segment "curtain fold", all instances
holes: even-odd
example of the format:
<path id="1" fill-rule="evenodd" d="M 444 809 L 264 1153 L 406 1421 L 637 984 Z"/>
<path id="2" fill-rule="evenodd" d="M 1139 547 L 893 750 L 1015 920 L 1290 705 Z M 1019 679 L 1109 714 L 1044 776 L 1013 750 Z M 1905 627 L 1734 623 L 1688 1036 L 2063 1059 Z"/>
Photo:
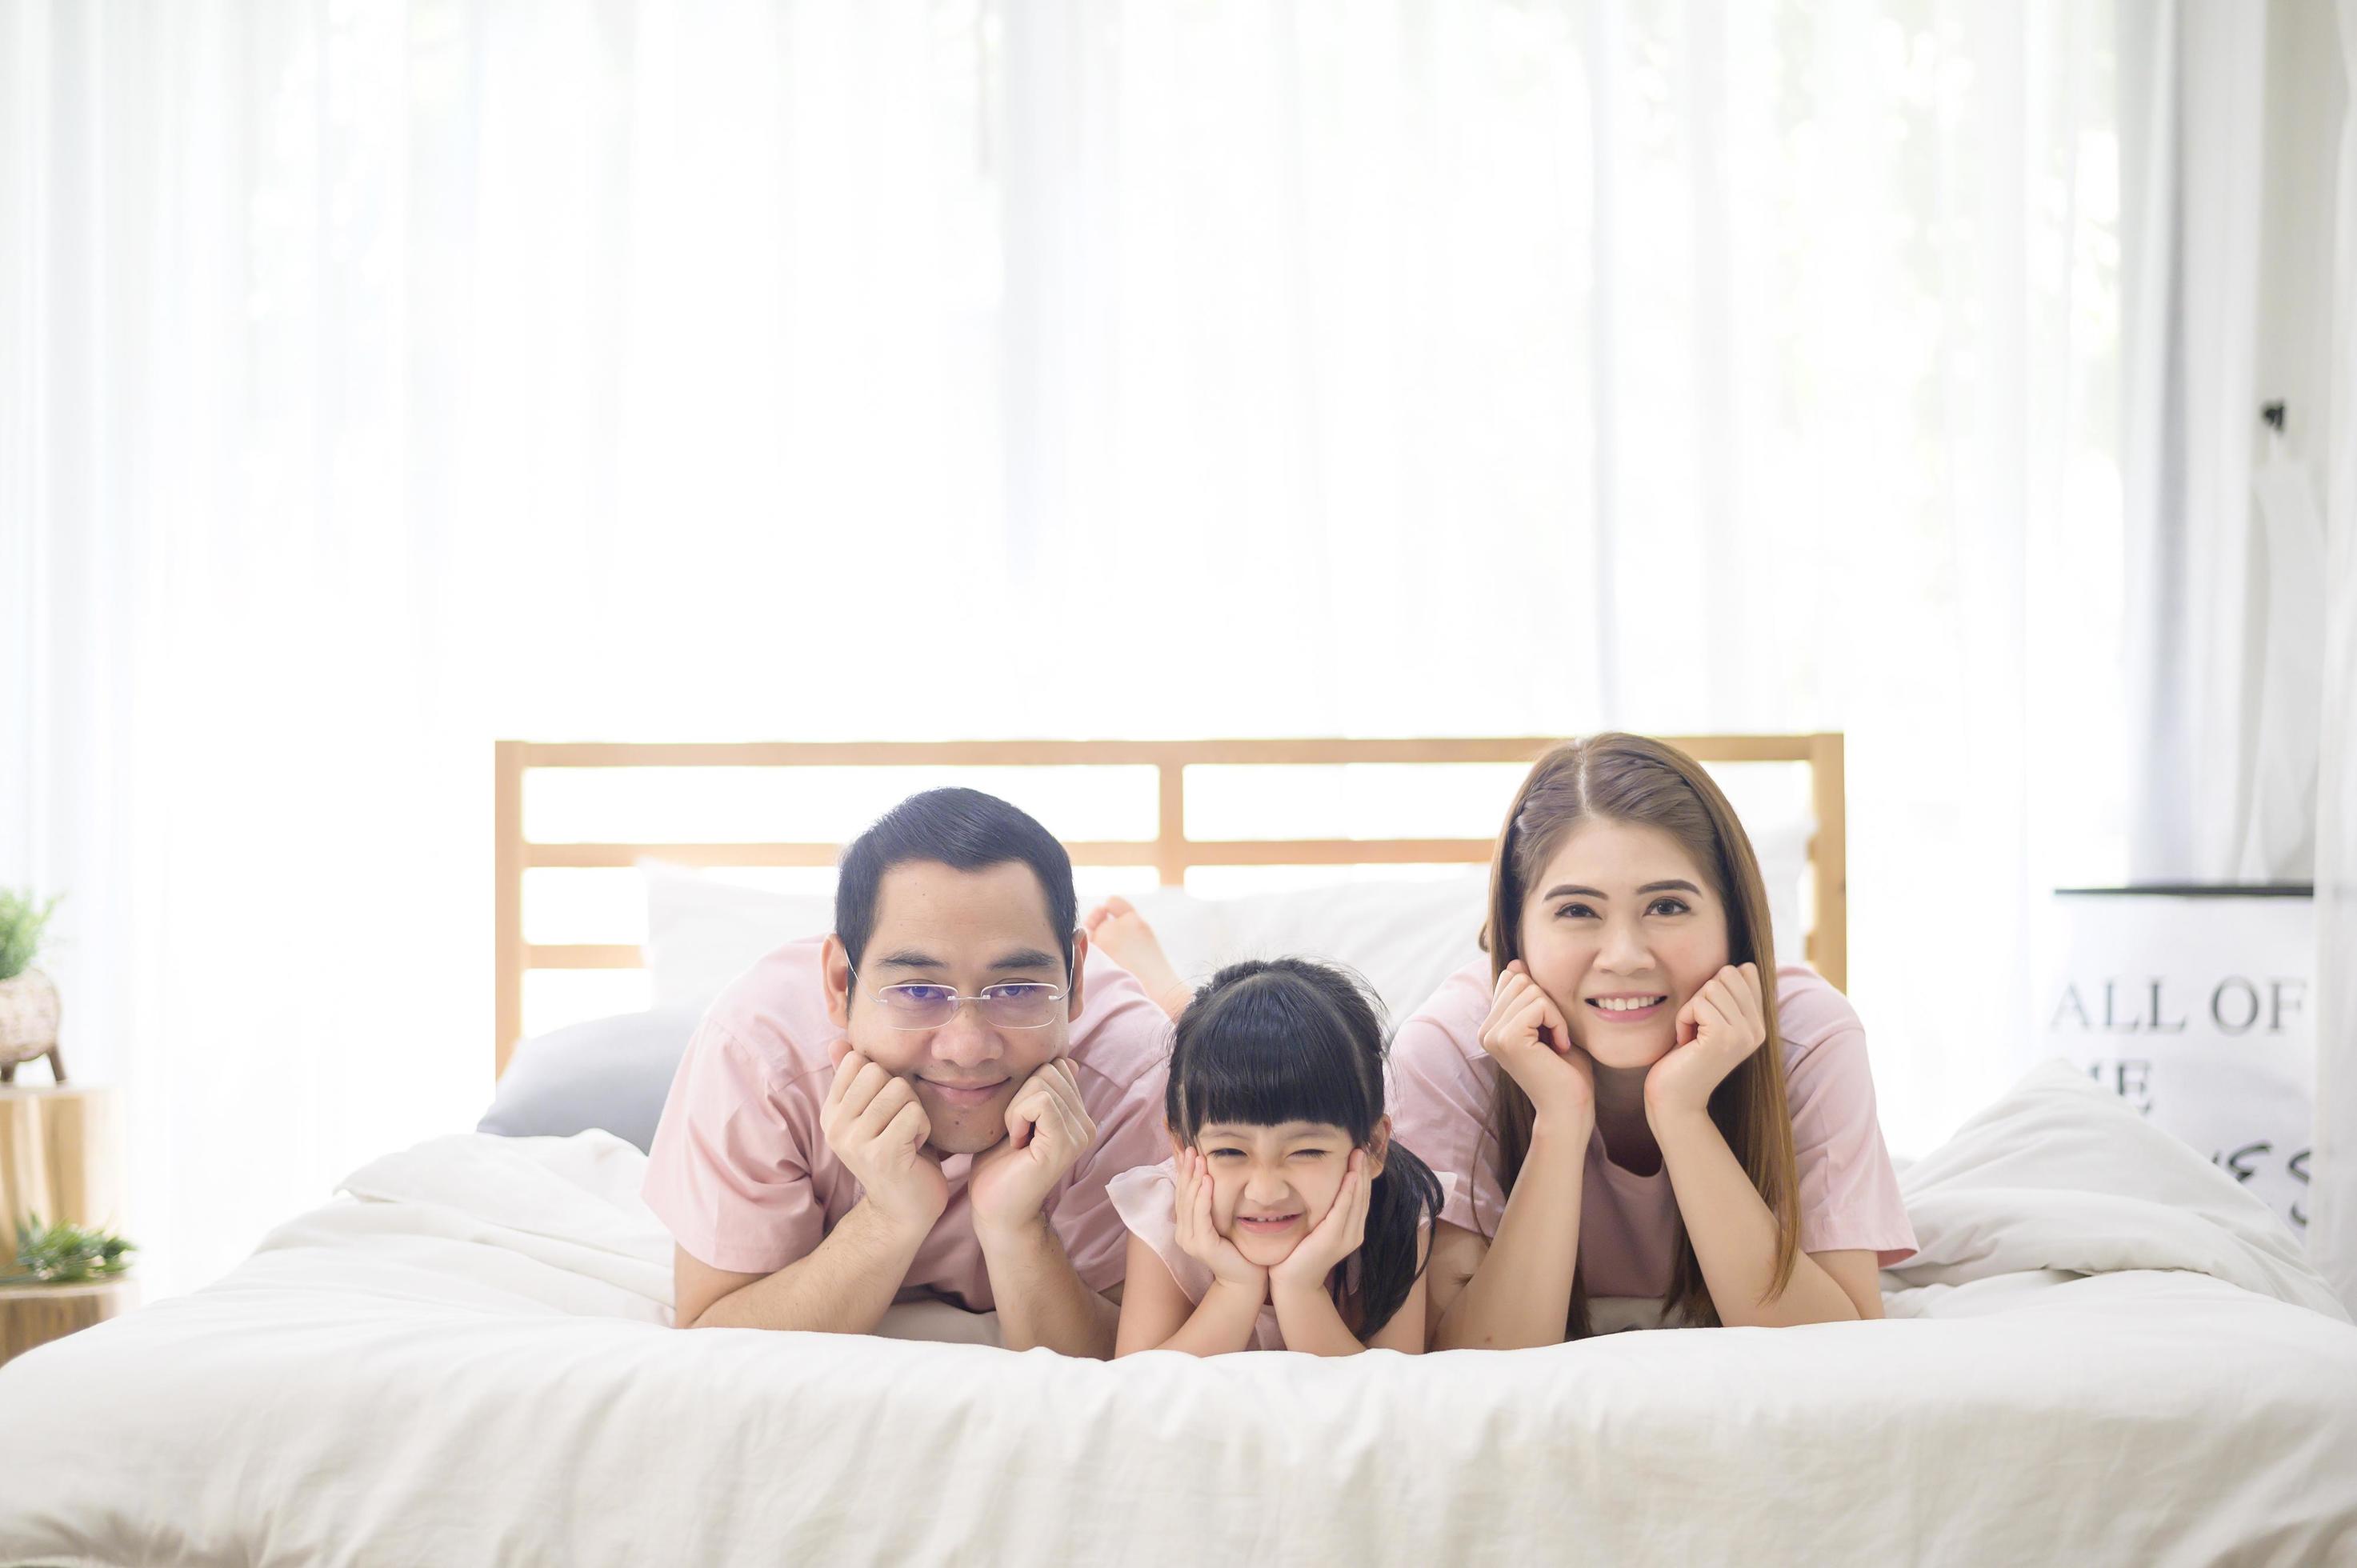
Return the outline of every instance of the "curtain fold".
<path id="1" fill-rule="evenodd" d="M 2357 1308 L 2357 0 L 2337 0 L 2343 114 L 2339 138 L 2330 340 L 2332 348 L 2326 496 L 2325 621 L 2316 845 L 2317 940 L 2315 1012 L 2319 1071 L 2310 1248 L 2343 1301 Z"/>
<path id="2" fill-rule="evenodd" d="M 2126 421 L 2122 450 L 2128 567 L 2127 618 L 2133 828 L 2129 869 L 2136 881 L 2236 881 L 2253 809 L 2254 733 L 2263 646 L 2263 590 L 2254 583 L 2252 479 L 2258 442 L 2257 367 L 2267 7 L 2155 0 L 2120 6 Z"/>

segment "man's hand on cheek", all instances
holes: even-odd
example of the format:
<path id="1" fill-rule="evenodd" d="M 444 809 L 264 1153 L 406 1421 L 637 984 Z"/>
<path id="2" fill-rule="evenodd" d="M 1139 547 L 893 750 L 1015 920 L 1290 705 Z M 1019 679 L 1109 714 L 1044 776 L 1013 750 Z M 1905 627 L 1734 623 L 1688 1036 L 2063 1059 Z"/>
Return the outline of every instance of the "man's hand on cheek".
<path id="1" fill-rule="evenodd" d="M 1037 1069 L 1016 1093 L 1006 1111 L 1006 1139 L 975 1159 L 969 1182 L 976 1231 L 1013 1231 L 1038 1219 L 1051 1188 L 1093 1144 L 1098 1132 L 1082 1101 L 1071 1062 L 1059 1058 Z"/>
<path id="2" fill-rule="evenodd" d="M 835 1044 L 836 1069 L 820 1120 L 826 1144 L 862 1186 L 864 1201 L 899 1228 L 920 1233 L 930 1230 L 947 1205 L 947 1185 L 937 1162 L 925 1152 L 931 1123 L 909 1082 L 861 1055 L 845 1040 Z"/>

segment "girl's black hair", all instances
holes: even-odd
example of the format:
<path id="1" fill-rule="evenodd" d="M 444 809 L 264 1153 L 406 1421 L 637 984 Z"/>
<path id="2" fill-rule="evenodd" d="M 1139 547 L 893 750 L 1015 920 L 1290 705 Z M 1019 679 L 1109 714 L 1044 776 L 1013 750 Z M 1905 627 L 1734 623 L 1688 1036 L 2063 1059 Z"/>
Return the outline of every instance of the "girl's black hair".
<path id="1" fill-rule="evenodd" d="M 1369 1145 L 1385 1107 L 1385 1037 L 1380 1008 L 1362 983 L 1336 967 L 1290 957 L 1227 965 L 1196 992 L 1176 1025 L 1166 1096 L 1166 1122 L 1179 1141 L 1191 1144 L 1201 1127 L 1216 1122 L 1270 1127 L 1298 1120 L 1342 1127 L 1358 1148 Z M 1402 1306 L 1422 1268 L 1420 1234 L 1441 1209 L 1441 1185 L 1425 1162 L 1395 1140 L 1388 1144 L 1383 1170 L 1372 1180 L 1359 1265 L 1360 1338 L 1379 1331 Z"/>

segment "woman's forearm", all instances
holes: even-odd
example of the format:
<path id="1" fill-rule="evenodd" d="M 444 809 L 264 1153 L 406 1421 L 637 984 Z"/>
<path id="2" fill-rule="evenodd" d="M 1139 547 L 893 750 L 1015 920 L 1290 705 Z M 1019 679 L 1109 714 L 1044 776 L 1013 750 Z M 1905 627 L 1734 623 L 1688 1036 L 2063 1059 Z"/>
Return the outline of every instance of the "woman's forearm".
<path id="1" fill-rule="evenodd" d="M 1590 1128 L 1575 1126 L 1554 1130 L 1543 1122 L 1534 1128 L 1531 1145 L 1509 1197 L 1497 1232 L 1473 1274 L 1439 1320 L 1434 1348 L 1520 1348 L 1560 1343 L 1564 1339 L 1577 1258 L 1584 1178 Z"/>
<path id="2" fill-rule="evenodd" d="M 1722 1323 L 1729 1326 L 1777 1326 L 1858 1319 L 1857 1306 L 1825 1270 L 1805 1253 L 1798 1253 L 1792 1273 L 1779 1291 L 1774 1282 L 1778 1240 L 1776 1219 L 1714 1122 L 1703 1111 L 1667 1114 L 1652 1123 L 1685 1229 Z"/>

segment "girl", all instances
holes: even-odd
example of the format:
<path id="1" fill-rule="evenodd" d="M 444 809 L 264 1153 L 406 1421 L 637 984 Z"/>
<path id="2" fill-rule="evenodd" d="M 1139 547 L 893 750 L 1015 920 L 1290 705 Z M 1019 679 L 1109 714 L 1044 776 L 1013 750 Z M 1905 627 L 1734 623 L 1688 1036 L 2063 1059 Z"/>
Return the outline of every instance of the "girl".
<path id="1" fill-rule="evenodd" d="M 1430 1168 L 1388 1135 L 1381 1021 L 1367 993 L 1338 971 L 1300 959 L 1232 964 L 1198 991 L 1178 1018 L 1165 1100 L 1174 1158 L 1114 1177 L 1107 1193 L 1131 1231 L 1115 1355 L 1164 1348 L 1204 1356 L 1256 1348 L 1347 1356 L 1372 1347 L 1420 1353 L 1427 1337 L 1424 1262 L 1445 1190 Z"/>
<path id="2" fill-rule="evenodd" d="M 1463 1173 L 1470 1201 L 1452 1208 L 1436 1238 L 1430 1308 L 1438 1348 L 1549 1345 L 1590 1332 L 1589 1295 L 1654 1298 L 1662 1323 L 1776 1326 L 1881 1316 L 1878 1269 L 1912 1252 L 1914 1241 L 1879 1133 L 1862 1032 L 1840 994 L 1803 968 L 1776 972 L 1764 886 L 1748 837 L 1709 774 L 1674 747 L 1631 735 L 1605 735 L 1555 747 L 1535 764 L 1515 798 L 1492 857 L 1487 973 L 1460 972 L 1401 1034 L 1396 1058 L 1402 1127 Z"/>

